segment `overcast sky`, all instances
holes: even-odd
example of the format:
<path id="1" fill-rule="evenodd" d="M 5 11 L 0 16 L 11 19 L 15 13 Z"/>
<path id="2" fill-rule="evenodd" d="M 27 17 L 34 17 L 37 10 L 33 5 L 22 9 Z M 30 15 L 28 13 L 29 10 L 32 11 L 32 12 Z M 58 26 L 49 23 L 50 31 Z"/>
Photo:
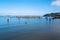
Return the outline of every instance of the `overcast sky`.
<path id="1" fill-rule="evenodd" d="M 0 15 L 43 15 L 47 13 L 56 12 L 60 12 L 60 0 L 0 0 Z"/>

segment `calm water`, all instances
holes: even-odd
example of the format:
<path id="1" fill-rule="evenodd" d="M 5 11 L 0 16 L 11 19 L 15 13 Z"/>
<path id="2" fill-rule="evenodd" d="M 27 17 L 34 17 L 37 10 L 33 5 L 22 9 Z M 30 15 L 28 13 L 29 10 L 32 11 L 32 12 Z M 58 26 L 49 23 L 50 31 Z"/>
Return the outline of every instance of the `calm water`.
<path id="1" fill-rule="evenodd" d="M 46 19 L 44 18 L 38 19 L 40 18 L 16 18 L 12 17 L 14 18 L 9 18 L 9 21 L 7 21 L 7 18 L 9 17 L 0 17 L 0 40 L 60 40 L 60 19 L 54 19 L 54 20 L 50 18 Z"/>

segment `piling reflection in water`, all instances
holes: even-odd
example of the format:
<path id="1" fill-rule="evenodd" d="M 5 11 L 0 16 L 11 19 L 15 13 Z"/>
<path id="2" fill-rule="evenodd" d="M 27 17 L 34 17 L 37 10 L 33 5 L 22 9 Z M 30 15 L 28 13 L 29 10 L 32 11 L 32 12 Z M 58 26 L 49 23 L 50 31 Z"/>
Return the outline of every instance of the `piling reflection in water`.
<path id="1" fill-rule="evenodd" d="M 45 18 L 47 21 L 51 21 L 53 19 L 49 17 L 45 17 Z"/>
<path id="2" fill-rule="evenodd" d="M 7 22 L 9 25 L 9 19 L 8 17 Z"/>
<path id="3" fill-rule="evenodd" d="M 53 23 L 54 21 L 54 19 L 52 18 Z"/>
<path id="4" fill-rule="evenodd" d="M 47 17 L 45 17 L 46 21 L 52 21 L 53 20 L 54 22 L 54 19 Z M 9 18 L 7 18 L 7 23 L 9 24 L 11 22 Z M 23 23 L 27 24 L 27 21 L 31 21 L 29 20 L 32 18 L 25 18 L 28 20 L 25 22 Z M 16 18 L 19 20 L 14 22 L 18 22 L 20 25 L 20 18 Z M 23 19 L 25 19 L 24 17 Z M 43 18 L 39 18 L 41 19 Z M 43 20 L 39 20 L 41 21 Z"/>
<path id="5" fill-rule="evenodd" d="M 49 21 L 51 21 L 51 18 L 49 18 Z"/>
<path id="6" fill-rule="evenodd" d="M 20 23 L 20 18 L 18 16 L 18 23 Z"/>
<path id="7" fill-rule="evenodd" d="M 46 20 L 48 20 L 48 17 L 45 17 Z"/>
<path id="8" fill-rule="evenodd" d="M 27 24 L 27 22 L 24 23 Z"/>

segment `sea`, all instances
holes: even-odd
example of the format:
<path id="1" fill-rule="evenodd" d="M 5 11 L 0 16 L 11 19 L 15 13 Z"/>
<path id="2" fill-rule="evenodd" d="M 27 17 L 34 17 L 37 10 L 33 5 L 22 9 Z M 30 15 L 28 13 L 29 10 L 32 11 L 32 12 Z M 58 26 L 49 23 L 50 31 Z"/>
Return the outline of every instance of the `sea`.
<path id="1" fill-rule="evenodd" d="M 10 17 L 4 16 L 0 16 L 0 40 L 60 40 L 60 19 L 53 19 L 49 17 L 47 18 L 44 17 L 40 18 L 24 18 Z"/>

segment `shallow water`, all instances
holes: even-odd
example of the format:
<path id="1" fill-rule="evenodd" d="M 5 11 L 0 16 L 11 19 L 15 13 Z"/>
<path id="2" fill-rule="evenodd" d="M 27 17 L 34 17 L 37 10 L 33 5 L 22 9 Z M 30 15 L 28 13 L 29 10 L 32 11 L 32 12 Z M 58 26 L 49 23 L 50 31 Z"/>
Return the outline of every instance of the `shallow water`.
<path id="1" fill-rule="evenodd" d="M 42 18 L 14 18 L 16 17 L 9 18 L 9 23 L 7 20 L 8 17 L 0 17 L 0 40 L 60 40 L 60 19 L 54 19 L 54 20 L 50 18 L 46 19 L 44 17 Z"/>

